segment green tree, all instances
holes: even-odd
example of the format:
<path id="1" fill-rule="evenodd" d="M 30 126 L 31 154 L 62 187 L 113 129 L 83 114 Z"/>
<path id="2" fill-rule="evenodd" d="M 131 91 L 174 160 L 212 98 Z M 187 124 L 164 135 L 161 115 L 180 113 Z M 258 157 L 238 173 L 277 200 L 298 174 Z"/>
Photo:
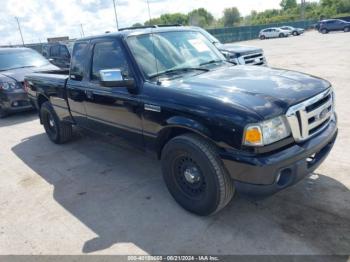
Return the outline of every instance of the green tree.
<path id="1" fill-rule="evenodd" d="M 173 24 L 177 24 L 188 25 L 188 22 L 189 20 L 187 15 L 179 13 L 174 13 L 172 14 L 164 14 L 162 15 L 158 18 L 154 18 L 145 22 L 145 25 L 151 25 L 166 24 L 168 25 Z"/>
<path id="2" fill-rule="evenodd" d="M 131 26 L 133 27 L 137 27 L 144 26 L 140 23 L 135 23 Z"/>
<path id="3" fill-rule="evenodd" d="M 283 0 L 280 3 L 280 5 L 284 11 L 285 10 L 291 9 L 297 7 L 297 3 L 296 0 Z"/>
<path id="4" fill-rule="evenodd" d="M 162 21 L 160 17 L 158 18 L 153 18 L 150 20 L 149 20 L 144 23 L 145 26 L 154 25 L 162 24 Z"/>
<path id="5" fill-rule="evenodd" d="M 214 22 L 215 20 L 213 15 L 205 9 L 204 8 L 200 8 L 192 11 L 188 14 L 189 24 L 192 25 L 203 27 L 207 27 L 211 26 Z"/>
<path id="6" fill-rule="evenodd" d="M 239 10 L 235 7 L 231 7 L 233 8 L 228 8 L 224 9 L 224 14 L 222 20 L 223 18 L 223 23 L 225 27 L 229 27 L 233 26 L 240 21 L 240 14 Z"/>
<path id="7" fill-rule="evenodd" d="M 173 14 L 164 14 L 160 16 L 160 18 L 163 24 L 178 24 L 187 25 L 188 23 L 188 16 L 184 14 L 179 13 L 175 13 Z"/>

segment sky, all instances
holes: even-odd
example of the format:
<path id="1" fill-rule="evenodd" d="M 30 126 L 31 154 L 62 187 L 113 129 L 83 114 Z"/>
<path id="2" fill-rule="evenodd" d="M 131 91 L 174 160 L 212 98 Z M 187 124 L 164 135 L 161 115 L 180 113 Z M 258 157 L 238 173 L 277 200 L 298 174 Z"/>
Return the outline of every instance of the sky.
<path id="1" fill-rule="evenodd" d="M 68 36 L 71 38 L 80 38 L 82 34 L 81 24 L 83 29 L 85 36 L 92 35 L 101 34 L 107 31 L 116 31 L 116 26 L 113 5 L 113 0 L 0 0 L 1 11 L 0 22 L 0 45 L 16 44 L 20 44 L 21 40 L 15 17 L 19 18 L 25 43 L 32 43 L 45 42 L 48 37 Z M 240 11 L 242 15 L 247 15 L 253 10 L 261 11 L 266 9 L 275 8 L 279 8 L 279 4 L 280 0 L 149 0 L 152 18 L 158 17 L 164 13 L 173 13 L 178 12 L 187 13 L 192 10 L 201 7 L 205 8 L 209 11 L 217 18 L 221 17 L 224 8 L 236 6 Z M 116 0 L 119 25 L 119 27 L 126 27 L 138 22 L 144 23 L 148 18 L 147 0 Z"/>

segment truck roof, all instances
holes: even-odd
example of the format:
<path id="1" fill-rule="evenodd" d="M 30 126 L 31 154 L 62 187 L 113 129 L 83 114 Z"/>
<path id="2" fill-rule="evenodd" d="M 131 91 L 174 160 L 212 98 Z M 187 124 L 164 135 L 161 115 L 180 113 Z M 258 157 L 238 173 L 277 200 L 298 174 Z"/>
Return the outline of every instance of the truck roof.
<path id="1" fill-rule="evenodd" d="M 31 50 L 33 49 L 22 47 L 6 47 L 4 48 L 0 48 L 0 53 L 6 53 L 13 52 L 24 51 Z"/>
<path id="2" fill-rule="evenodd" d="M 100 38 L 109 38 L 113 37 L 122 38 L 127 37 L 133 35 L 137 35 L 155 33 L 174 31 L 199 31 L 194 28 L 183 26 L 179 26 L 175 25 L 177 26 L 167 26 L 145 27 L 134 27 L 121 29 L 121 30 L 116 32 L 108 33 L 101 35 L 93 36 L 82 38 L 77 40 L 77 42 L 81 41 L 85 41 Z"/>

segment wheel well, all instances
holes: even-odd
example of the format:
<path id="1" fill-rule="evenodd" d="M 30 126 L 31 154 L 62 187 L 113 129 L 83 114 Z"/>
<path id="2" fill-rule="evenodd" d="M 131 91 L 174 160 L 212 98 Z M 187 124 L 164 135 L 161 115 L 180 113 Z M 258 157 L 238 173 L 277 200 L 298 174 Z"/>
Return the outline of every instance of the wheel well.
<path id="1" fill-rule="evenodd" d="M 175 137 L 188 133 L 196 134 L 205 138 L 206 136 L 203 134 L 197 131 L 184 127 L 171 127 L 167 128 L 161 132 L 157 139 L 157 149 L 156 147 L 158 159 L 162 158 L 161 157 L 161 153 L 164 147 L 169 141 Z"/>
<path id="2" fill-rule="evenodd" d="M 48 101 L 48 98 L 43 95 L 39 95 L 38 100 L 38 109 L 40 110 L 41 107 L 44 102 Z"/>

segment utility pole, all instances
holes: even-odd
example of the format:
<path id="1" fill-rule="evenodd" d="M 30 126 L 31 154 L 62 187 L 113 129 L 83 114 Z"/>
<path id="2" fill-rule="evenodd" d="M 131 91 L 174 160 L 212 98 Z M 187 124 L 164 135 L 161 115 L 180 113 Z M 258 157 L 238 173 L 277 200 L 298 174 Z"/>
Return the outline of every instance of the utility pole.
<path id="1" fill-rule="evenodd" d="M 150 9 L 149 0 L 147 0 L 148 11 L 149 19 L 150 24 L 151 22 L 151 14 Z"/>
<path id="2" fill-rule="evenodd" d="M 18 27 L 20 34 L 22 42 L 23 47 L 25 45 L 24 42 L 24 41 L 21 29 L 18 17 L 15 17 L 15 18 L 17 22 Z"/>
<path id="3" fill-rule="evenodd" d="M 306 0 L 301 0 L 301 19 L 304 20 L 305 18 L 305 6 Z"/>
<path id="4" fill-rule="evenodd" d="M 83 26 L 84 25 L 80 24 L 82 35 L 84 37 L 85 37 L 84 28 L 83 30 Z"/>
<path id="5" fill-rule="evenodd" d="M 116 4 L 116 0 L 113 0 L 113 4 L 114 8 L 115 17 L 117 29 L 117 31 L 119 31 L 118 16 L 117 15 Z"/>

